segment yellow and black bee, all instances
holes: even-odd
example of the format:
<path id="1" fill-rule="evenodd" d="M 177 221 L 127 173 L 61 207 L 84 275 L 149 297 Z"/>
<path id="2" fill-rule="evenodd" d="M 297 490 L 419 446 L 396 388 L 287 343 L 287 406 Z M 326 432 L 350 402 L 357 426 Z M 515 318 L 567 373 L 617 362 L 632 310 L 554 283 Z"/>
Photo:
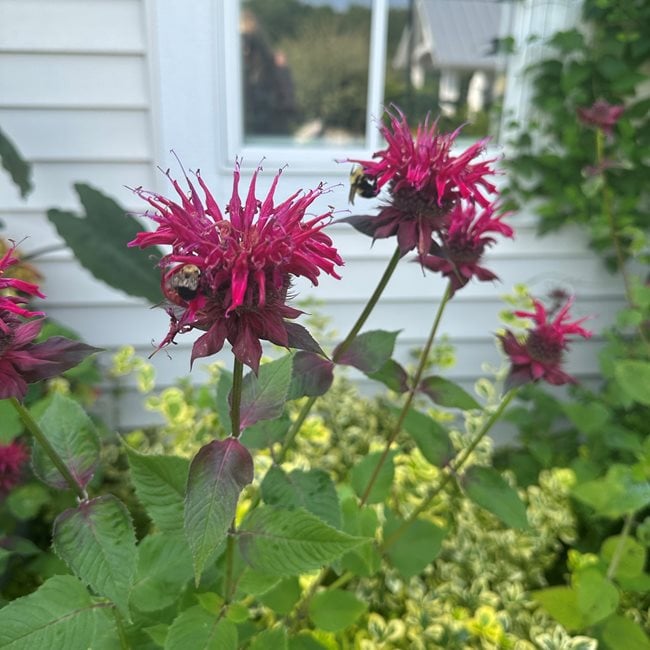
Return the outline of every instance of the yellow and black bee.
<path id="1" fill-rule="evenodd" d="M 197 266 L 193 264 L 186 264 L 176 268 L 168 280 L 169 293 L 168 297 L 172 299 L 178 297 L 185 302 L 193 300 L 198 294 L 201 275 L 201 269 Z"/>
<path id="2" fill-rule="evenodd" d="M 380 192 L 377 188 L 377 179 L 364 173 L 361 166 L 355 165 L 352 169 L 350 175 L 350 182 L 349 203 L 354 204 L 354 199 L 357 194 L 364 198 L 374 198 Z"/>

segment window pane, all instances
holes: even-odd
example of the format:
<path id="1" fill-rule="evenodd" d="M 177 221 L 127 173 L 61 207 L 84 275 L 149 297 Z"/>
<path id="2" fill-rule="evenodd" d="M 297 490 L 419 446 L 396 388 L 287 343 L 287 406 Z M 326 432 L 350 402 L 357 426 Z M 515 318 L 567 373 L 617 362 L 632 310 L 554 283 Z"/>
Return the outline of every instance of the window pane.
<path id="1" fill-rule="evenodd" d="M 500 0 L 390 0 L 385 95 L 386 106 L 395 103 L 414 121 L 422 119 L 429 111 L 434 118 L 440 116 L 440 129 L 448 131 L 464 123 L 463 136 L 496 135 L 500 116 L 500 107 L 505 87 L 505 57 L 497 53 L 498 39 L 503 39 L 509 8 L 508 3 Z"/>
<path id="2" fill-rule="evenodd" d="M 308 145 L 321 146 L 362 143 L 365 133 L 370 31 L 370 0 L 242 0 L 240 27 L 242 47 L 242 80 L 244 111 L 244 141 L 249 144 Z"/>

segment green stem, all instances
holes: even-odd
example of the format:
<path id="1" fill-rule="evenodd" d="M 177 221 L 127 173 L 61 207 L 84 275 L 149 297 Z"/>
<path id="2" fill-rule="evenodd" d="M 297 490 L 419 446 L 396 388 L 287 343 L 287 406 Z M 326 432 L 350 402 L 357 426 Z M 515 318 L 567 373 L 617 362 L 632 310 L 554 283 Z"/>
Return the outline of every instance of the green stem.
<path id="1" fill-rule="evenodd" d="M 337 347 L 331 360 L 336 363 L 342 355 L 350 346 L 372 312 L 389 281 L 401 257 L 399 247 L 397 247 L 386 268 L 380 280 L 362 312 L 346 337 Z M 275 460 L 278 465 L 282 463 L 290 446 L 298 433 L 318 397 L 310 397 L 303 405 L 296 419 L 287 433 L 283 444 Z"/>
<path id="2" fill-rule="evenodd" d="M 383 453 L 375 467 L 367 486 L 361 498 L 360 507 L 365 504 L 378 477 L 381 469 L 387 458 L 390 452 L 390 448 L 400 432 L 411 405 L 418 391 L 421 379 L 427 364 L 429 354 L 434 340 L 445 308 L 451 297 L 451 282 L 447 286 L 437 310 L 436 315 L 429 336 L 421 353 L 418 366 L 412 380 L 410 388 L 394 429 L 386 442 Z"/>
<path id="3" fill-rule="evenodd" d="M 240 426 L 240 414 L 241 398 L 243 378 L 243 363 L 236 358 L 235 357 L 233 369 L 233 382 L 231 390 L 231 430 L 233 438 L 237 438 L 241 435 Z"/>
<path id="4" fill-rule="evenodd" d="M 384 542 L 382 547 L 384 551 L 394 544 L 417 518 L 443 490 L 450 481 L 464 465 L 474 450 L 498 420 L 515 395 L 517 389 L 512 389 L 505 395 L 497 408 L 484 423 L 480 430 L 471 442 L 444 470 L 444 477 L 441 482 L 432 489 L 420 504 L 407 518 Z"/>
<path id="5" fill-rule="evenodd" d="M 625 550 L 625 543 L 629 535 L 635 514 L 629 513 L 625 519 L 623 528 L 610 562 L 606 575 L 607 578 L 611 580 L 615 575 Z"/>
<path id="6" fill-rule="evenodd" d="M 112 607 L 117 630 L 120 647 L 123 650 L 130 650 L 131 646 L 129 642 L 127 637 L 123 619 L 120 613 L 116 607 Z"/>
<path id="7" fill-rule="evenodd" d="M 226 549 L 225 560 L 226 570 L 224 578 L 224 599 L 226 604 L 228 604 L 232 596 L 233 586 L 233 574 L 234 552 L 235 540 L 233 534 L 228 534 L 226 542 Z M 231 525 L 231 531 L 234 531 L 235 525 L 234 519 Z"/>
<path id="8" fill-rule="evenodd" d="M 70 487 L 82 501 L 88 500 L 88 495 L 75 479 L 70 471 L 58 453 L 51 444 L 29 412 L 17 398 L 11 396 L 10 401 L 16 410 L 22 422 L 46 453 L 56 468 L 63 477 Z"/>

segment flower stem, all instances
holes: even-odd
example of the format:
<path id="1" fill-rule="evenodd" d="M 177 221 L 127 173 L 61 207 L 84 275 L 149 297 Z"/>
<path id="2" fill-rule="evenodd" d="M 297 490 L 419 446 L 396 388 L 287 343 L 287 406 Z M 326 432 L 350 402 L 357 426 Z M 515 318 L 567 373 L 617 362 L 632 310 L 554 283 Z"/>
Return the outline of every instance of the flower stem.
<path id="1" fill-rule="evenodd" d="M 386 442 L 383 452 L 373 472 L 366 488 L 361 498 L 360 506 L 363 506 L 367 501 L 382 468 L 390 452 L 390 448 L 400 432 L 411 405 L 417 393 L 422 376 L 426 367 L 429 354 L 434 340 L 445 308 L 451 297 L 451 282 L 447 286 L 437 310 L 436 315 L 429 336 L 421 353 L 418 366 L 412 380 L 410 388 L 394 429 Z"/>
<path id="2" fill-rule="evenodd" d="M 88 496 L 85 490 L 78 483 L 58 453 L 51 444 L 29 412 L 16 397 L 11 397 L 9 400 L 16 410 L 23 423 L 48 456 L 56 468 L 71 488 L 82 501 L 88 500 Z"/>
<path id="3" fill-rule="evenodd" d="M 362 312 L 346 337 L 337 347 L 332 357 L 332 361 L 336 363 L 351 344 L 367 320 L 382 294 L 399 261 L 401 254 L 398 246 L 397 247 L 375 289 Z M 289 448 L 317 400 L 317 397 L 310 397 L 303 405 L 296 419 L 287 433 L 283 444 L 275 460 L 277 464 L 282 463 Z"/>
<path id="4" fill-rule="evenodd" d="M 623 555 L 625 548 L 625 544 L 630 532 L 634 517 L 634 513 L 629 513 L 625 519 L 624 524 L 615 549 L 610 561 L 610 562 L 606 575 L 607 579 L 611 580 L 615 575 Z"/>
<path id="5" fill-rule="evenodd" d="M 439 484 L 432 488 L 422 502 L 390 536 L 384 540 L 382 547 L 383 552 L 394 544 L 417 518 L 443 490 L 449 482 L 457 473 L 466 462 L 474 450 L 498 420 L 517 392 L 516 389 L 511 389 L 502 399 L 497 408 L 484 423 L 480 430 L 467 447 L 462 450 L 450 464 L 444 468 L 444 477 Z"/>
<path id="6" fill-rule="evenodd" d="M 224 579 L 224 599 L 226 604 L 229 603 L 232 596 L 233 586 L 233 574 L 234 552 L 235 539 L 233 534 L 228 534 L 226 541 L 226 548 L 225 561 L 226 569 Z M 234 519 L 231 526 L 231 531 L 234 531 L 235 524 Z"/>
<path id="7" fill-rule="evenodd" d="M 231 434 L 234 438 L 238 438 L 241 434 L 240 427 L 240 414 L 241 398 L 243 378 L 243 363 L 236 358 L 235 357 L 233 369 L 233 382 L 231 390 L 231 408 L 230 412 L 231 418 Z"/>

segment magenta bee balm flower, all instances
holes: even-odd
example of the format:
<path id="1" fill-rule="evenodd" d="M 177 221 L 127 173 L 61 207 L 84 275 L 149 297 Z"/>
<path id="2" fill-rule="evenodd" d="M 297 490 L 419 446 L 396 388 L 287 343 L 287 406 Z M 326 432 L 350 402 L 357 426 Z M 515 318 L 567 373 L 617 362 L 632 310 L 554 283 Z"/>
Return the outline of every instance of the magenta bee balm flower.
<path id="1" fill-rule="evenodd" d="M 428 119 L 417 127 L 414 136 L 405 117 L 397 108 L 395 113 L 387 112 L 391 124 L 381 126 L 380 131 L 387 143 L 386 148 L 374 154 L 372 160 L 349 160 L 361 166 L 354 174 L 357 190 L 364 196 L 375 194 L 388 185 L 389 197 L 377 215 L 357 215 L 343 219 L 362 232 L 375 238 L 385 238 L 396 235 L 402 255 L 416 248 L 420 255 L 428 254 L 433 234 L 447 226 L 449 213 L 460 199 L 471 199 L 486 208 L 490 202 L 486 195 L 496 193 L 496 187 L 486 178 L 494 173 L 491 164 L 495 160 L 476 161 L 484 151 L 487 140 L 481 140 L 456 156 L 451 151 L 460 129 L 450 133 L 439 133 L 436 122 L 430 125 Z"/>
<path id="2" fill-rule="evenodd" d="M 27 390 L 27 384 L 58 375 L 81 362 L 85 357 L 97 351 L 97 348 L 61 337 L 52 337 L 41 343 L 34 342 L 41 329 L 42 319 L 29 321 L 25 320 L 44 313 L 30 310 L 25 306 L 29 298 L 21 296 L 19 292 L 32 296 L 44 297 L 36 285 L 15 278 L 5 277 L 6 269 L 20 261 L 14 255 L 15 247 L 11 247 L 0 260 L 0 400 L 12 397 L 22 400 Z"/>
<path id="3" fill-rule="evenodd" d="M 578 108 L 577 113 L 581 122 L 587 125 L 595 127 L 602 130 L 607 136 L 611 136 L 613 128 L 619 120 L 625 109 L 624 105 L 612 105 L 603 100 L 597 100 L 591 107 L 585 108 Z"/>
<path id="4" fill-rule="evenodd" d="M 498 279 L 494 273 L 479 264 L 486 249 L 495 243 L 495 239 L 488 233 L 497 233 L 507 237 L 513 237 L 513 229 L 500 220 L 506 215 L 494 215 L 496 205 L 488 205 L 477 218 L 476 204 L 470 202 L 458 202 L 449 214 L 449 226 L 439 234 L 443 245 L 432 243 L 429 255 L 420 255 L 419 260 L 423 267 L 435 272 L 439 272 L 450 280 L 451 295 L 464 286 L 474 277 L 481 281 L 488 281 Z"/>
<path id="5" fill-rule="evenodd" d="M 198 173 L 197 177 L 204 194 L 204 200 L 189 180 L 189 197 L 185 194 L 176 181 L 172 182 L 181 200 L 177 203 L 160 195 L 140 191 L 140 195 L 154 207 L 157 213 L 149 215 L 158 225 L 156 231 L 140 233 L 129 245 L 143 248 L 154 245 L 168 245 L 172 250 L 161 259 L 163 292 L 172 304 L 167 308 L 171 321 L 169 332 L 159 347 L 172 343 L 177 335 L 195 329 L 205 332 L 193 343 L 192 360 L 219 352 L 227 339 L 237 359 L 257 372 L 262 351 L 260 340 L 266 340 L 281 346 L 321 351 L 304 327 L 291 322 L 303 312 L 287 305 L 292 278 L 303 276 L 316 285 L 321 271 L 338 278 L 335 267 L 344 264 L 323 229 L 332 216 L 330 211 L 303 221 L 309 206 L 325 192 L 322 185 L 303 194 L 298 192 L 278 204 L 273 201 L 281 171 L 276 175 L 269 192 L 262 201 L 256 197 L 256 181 L 260 168 L 254 173 L 244 202 L 239 195 L 240 170 L 238 163 L 235 168 L 232 195 L 223 213 Z"/>
<path id="6" fill-rule="evenodd" d="M 591 337 L 592 333 L 580 326 L 587 318 L 570 321 L 569 310 L 573 301 L 569 299 L 553 318 L 539 300 L 533 300 L 535 312 L 515 311 L 517 317 L 531 318 L 536 325 L 527 334 L 523 340 L 519 340 L 512 332 L 508 331 L 500 337 L 505 352 L 513 363 L 505 385 L 508 389 L 525 383 L 543 380 L 554 385 L 561 385 L 567 383 L 575 383 L 575 379 L 561 369 L 564 353 L 568 346 L 569 337 L 575 335 L 585 338 Z"/>

